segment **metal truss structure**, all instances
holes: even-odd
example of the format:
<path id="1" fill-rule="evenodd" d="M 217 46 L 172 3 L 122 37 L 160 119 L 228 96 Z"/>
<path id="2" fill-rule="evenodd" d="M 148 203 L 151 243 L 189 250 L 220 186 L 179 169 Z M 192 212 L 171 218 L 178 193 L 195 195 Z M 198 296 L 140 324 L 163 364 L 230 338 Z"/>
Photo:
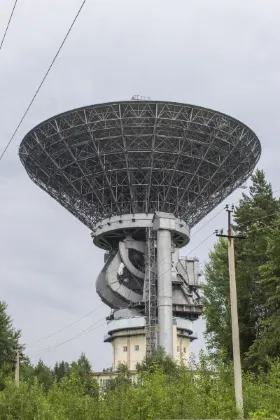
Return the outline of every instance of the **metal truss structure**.
<path id="1" fill-rule="evenodd" d="M 19 156 L 31 179 L 60 203 L 82 222 L 91 229 L 101 220 L 116 215 L 142 213 L 152 213 L 159 211 L 170 213 L 183 220 L 192 227 L 235 189 L 244 183 L 254 168 L 260 156 L 261 148 L 258 138 L 246 125 L 224 114 L 196 106 L 167 102 L 159 102 L 148 100 L 100 104 L 73 110 L 54 117 L 38 125 L 27 134 L 20 145 Z"/>
<path id="2" fill-rule="evenodd" d="M 152 228 L 146 228 L 146 241 L 145 264 L 145 270 L 144 293 L 145 308 L 146 322 L 146 354 L 149 356 L 153 354 L 157 346 L 157 333 L 156 329 L 157 325 L 157 292 L 156 285 L 157 281 L 156 270 L 155 241 L 155 233 Z"/>

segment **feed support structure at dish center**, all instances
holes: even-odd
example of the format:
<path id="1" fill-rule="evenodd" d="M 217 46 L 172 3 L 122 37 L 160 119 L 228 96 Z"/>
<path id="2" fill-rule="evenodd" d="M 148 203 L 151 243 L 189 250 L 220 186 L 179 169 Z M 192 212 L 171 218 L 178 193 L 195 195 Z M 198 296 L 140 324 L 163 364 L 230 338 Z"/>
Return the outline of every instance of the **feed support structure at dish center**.
<path id="1" fill-rule="evenodd" d="M 179 248 L 189 243 L 189 230 L 250 176 L 260 156 L 261 150 L 259 139 L 246 125 L 224 114 L 196 106 L 169 102 L 145 100 L 107 103 L 76 109 L 56 116 L 38 125 L 27 134 L 20 145 L 19 156 L 28 174 L 32 180 L 93 231 L 94 244 L 107 251 L 107 261 L 97 280 L 97 290 L 103 301 L 113 309 L 136 306 L 149 317 L 149 334 L 152 342 L 150 349 L 154 347 L 156 324 L 159 320 L 159 341 L 170 355 L 172 315 L 193 319 L 202 312 L 198 286 L 189 283 L 188 261 L 185 265 L 179 257 Z"/>

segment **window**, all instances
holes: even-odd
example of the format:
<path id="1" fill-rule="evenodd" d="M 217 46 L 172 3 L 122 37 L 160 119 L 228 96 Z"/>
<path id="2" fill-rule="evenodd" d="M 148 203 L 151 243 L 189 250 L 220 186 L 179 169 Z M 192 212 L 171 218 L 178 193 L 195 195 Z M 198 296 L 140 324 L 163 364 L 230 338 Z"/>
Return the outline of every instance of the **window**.
<path id="1" fill-rule="evenodd" d="M 139 345 L 135 345 L 134 348 L 135 351 L 139 351 Z"/>
<path id="2" fill-rule="evenodd" d="M 177 352 L 179 352 L 179 346 L 177 346 Z"/>
<path id="3" fill-rule="evenodd" d="M 126 352 L 127 352 L 127 346 L 123 346 L 123 351 Z"/>
<path id="4" fill-rule="evenodd" d="M 183 351 L 184 349 L 184 353 L 186 353 L 186 347 L 184 347 Z"/>

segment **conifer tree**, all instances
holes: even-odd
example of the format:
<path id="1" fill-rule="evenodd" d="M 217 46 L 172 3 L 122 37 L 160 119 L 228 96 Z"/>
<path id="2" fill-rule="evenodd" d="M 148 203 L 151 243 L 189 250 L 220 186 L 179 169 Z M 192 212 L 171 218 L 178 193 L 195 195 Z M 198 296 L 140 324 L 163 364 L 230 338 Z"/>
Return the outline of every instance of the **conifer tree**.
<path id="1" fill-rule="evenodd" d="M 264 305 L 263 316 L 259 326 L 255 340 L 246 357 L 246 363 L 256 369 L 258 366 L 269 367 L 269 358 L 277 358 L 280 354 L 280 213 L 275 224 L 270 226 L 266 235 L 267 243 L 267 252 L 266 250 L 267 261 L 259 267 L 260 278 L 259 285 L 263 293 Z"/>
<path id="2" fill-rule="evenodd" d="M 4 301 L 0 301 L 0 369 L 4 364 L 13 365 L 14 361 L 15 361 L 16 349 L 19 349 L 21 353 L 23 350 L 23 346 L 19 344 L 19 340 L 21 335 L 21 331 L 13 329 L 13 322 L 11 317 L 7 313 L 7 305 Z"/>
<path id="3" fill-rule="evenodd" d="M 270 260 L 270 256 L 267 250 L 269 232 L 276 222 L 279 214 L 279 201 L 273 197 L 272 187 L 266 180 L 263 171 L 257 170 L 252 177 L 252 183 L 248 195 L 244 193 L 235 213 L 233 231 L 242 233 L 246 236 L 246 240 L 235 240 L 236 274 L 241 355 L 244 367 L 250 368 L 250 363 L 246 355 L 258 336 L 259 332 L 267 313 L 266 295 L 260 270 L 260 266 L 266 266 Z M 219 240 L 210 254 L 210 261 L 206 266 L 205 274 L 207 283 L 204 289 L 204 297 L 206 328 L 206 338 L 209 347 L 215 350 L 223 351 L 226 358 L 232 359 L 231 328 L 227 244 L 227 240 Z"/>
<path id="4" fill-rule="evenodd" d="M 58 382 L 59 382 L 65 377 L 69 375 L 69 372 L 70 368 L 69 363 L 62 361 L 61 362 L 57 362 L 54 367 L 53 372 L 54 378 L 55 376 Z"/>
<path id="5" fill-rule="evenodd" d="M 38 379 L 39 385 L 40 383 L 43 387 L 45 391 L 49 390 L 53 382 L 53 376 L 52 372 L 50 368 L 44 364 L 42 360 L 39 360 L 34 370 L 34 376 Z"/>

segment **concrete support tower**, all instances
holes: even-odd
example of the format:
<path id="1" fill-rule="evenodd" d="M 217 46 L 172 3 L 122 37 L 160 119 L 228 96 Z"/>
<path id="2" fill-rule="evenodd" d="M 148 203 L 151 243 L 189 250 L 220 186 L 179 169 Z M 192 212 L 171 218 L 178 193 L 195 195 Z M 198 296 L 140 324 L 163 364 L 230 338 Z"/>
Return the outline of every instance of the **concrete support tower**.
<path id="1" fill-rule="evenodd" d="M 158 285 L 158 314 L 159 336 L 159 345 L 164 348 L 167 354 L 173 356 L 173 326 L 172 303 L 172 232 L 175 228 L 175 220 L 174 216 L 167 214 L 156 214 L 155 221 L 156 221 L 157 239 L 157 263 Z"/>

